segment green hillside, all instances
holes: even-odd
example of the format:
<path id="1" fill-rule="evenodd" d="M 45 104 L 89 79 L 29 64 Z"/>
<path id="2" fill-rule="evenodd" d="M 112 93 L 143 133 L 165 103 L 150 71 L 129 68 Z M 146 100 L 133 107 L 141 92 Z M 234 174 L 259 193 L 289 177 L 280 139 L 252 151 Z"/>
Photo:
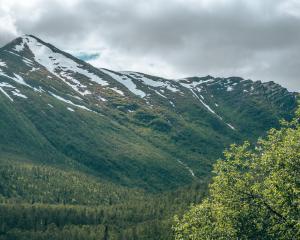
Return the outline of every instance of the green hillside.
<path id="1" fill-rule="evenodd" d="M 171 239 L 170 229 L 172 216 L 185 210 L 190 203 L 198 203 L 205 194 L 214 162 L 221 157 L 224 149 L 232 143 L 240 143 L 247 138 L 253 142 L 270 128 L 279 126 L 279 118 L 291 119 L 296 105 L 296 94 L 289 91 L 274 82 L 262 83 L 236 77 L 216 78 L 210 76 L 181 79 L 167 79 L 136 72 L 117 72 L 106 69 L 98 69 L 76 58 L 33 36 L 26 35 L 13 41 L 0 49 L 0 198 L 0 239 L 67 239 Z"/>

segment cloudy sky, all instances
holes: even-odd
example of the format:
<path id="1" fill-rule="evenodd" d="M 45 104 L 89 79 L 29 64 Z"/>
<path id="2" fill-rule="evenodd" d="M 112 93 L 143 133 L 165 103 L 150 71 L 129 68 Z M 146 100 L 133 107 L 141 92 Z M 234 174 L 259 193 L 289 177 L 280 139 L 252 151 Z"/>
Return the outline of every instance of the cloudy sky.
<path id="1" fill-rule="evenodd" d="M 32 34 L 62 49 L 87 60 L 95 66 L 104 67 L 116 70 L 133 70 L 171 78 L 179 78 L 189 76 L 201 76 L 209 74 L 215 76 L 240 76 L 257 80 L 278 82 L 290 90 L 300 91 L 300 0 L 294 0 L 62 0 L 0 0 L 0 46 L 22 34 Z"/>

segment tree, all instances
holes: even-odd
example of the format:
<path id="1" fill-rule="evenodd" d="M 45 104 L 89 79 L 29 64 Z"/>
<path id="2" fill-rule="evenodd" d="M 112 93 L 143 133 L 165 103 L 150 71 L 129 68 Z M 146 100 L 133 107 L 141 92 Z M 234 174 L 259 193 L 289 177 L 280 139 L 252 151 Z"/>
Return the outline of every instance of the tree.
<path id="1" fill-rule="evenodd" d="M 108 226 L 106 224 L 104 232 L 103 240 L 108 240 L 109 238 L 108 230 Z"/>
<path id="2" fill-rule="evenodd" d="M 271 129 L 265 139 L 259 139 L 254 148 L 247 142 L 240 146 L 232 145 L 229 150 L 224 153 L 225 159 L 217 161 L 214 167 L 214 177 L 210 186 L 209 197 L 203 201 L 200 205 L 194 206 L 180 219 L 176 216 L 173 228 L 176 240 L 189 239 L 193 240 L 208 239 L 300 239 L 300 127 L 299 123 L 300 109 L 296 113 L 296 117 L 290 122 L 283 121 L 281 130 Z"/>

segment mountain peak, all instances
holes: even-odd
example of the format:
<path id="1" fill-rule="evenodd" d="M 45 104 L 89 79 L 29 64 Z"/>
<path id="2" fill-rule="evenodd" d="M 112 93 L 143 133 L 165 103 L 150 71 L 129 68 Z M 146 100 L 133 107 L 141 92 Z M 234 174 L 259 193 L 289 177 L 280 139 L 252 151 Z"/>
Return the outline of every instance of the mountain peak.
<path id="1" fill-rule="evenodd" d="M 150 169 L 157 163 L 162 163 L 162 165 L 140 179 L 150 186 L 158 188 L 165 179 L 179 179 L 183 183 L 197 176 L 203 176 L 202 170 L 207 167 L 206 163 L 197 160 L 212 157 L 219 157 L 225 144 L 249 136 L 259 136 L 267 129 L 276 126 L 278 118 L 289 116 L 297 104 L 293 95 L 279 86 L 246 80 L 237 77 L 217 78 L 211 76 L 187 78 L 176 81 L 138 72 L 119 72 L 106 69 L 99 69 L 64 52 L 32 35 L 24 35 L 0 49 L 0 97 L 1 111 L 13 109 L 13 113 L 25 114 L 23 118 L 12 117 L 27 126 L 27 122 L 23 123 L 23 119 L 33 121 L 32 129 L 41 130 L 42 136 L 49 140 L 50 147 L 54 146 L 63 154 L 96 171 L 100 171 L 104 177 L 122 181 L 131 178 L 127 170 L 137 171 L 138 177 L 140 171 L 135 168 L 139 162 L 141 169 Z M 149 154 L 140 162 L 140 155 L 148 147 Z M 107 170 L 116 165 L 123 175 Z M 9 139 L 3 133 L 5 145 L 12 143 Z M 22 132 L 14 129 L 19 124 L 12 124 L 11 132 Z M 114 153 L 117 148 L 125 150 L 120 155 Z M 71 145 L 69 139 L 74 139 L 78 144 Z M 24 134 L 23 142 L 27 142 L 26 137 L 32 135 Z M 159 181 L 153 180 L 152 176 L 156 176 Z M 127 165 L 133 159 L 132 166 Z M 58 154 L 54 159 L 60 159 Z M 22 138 L 16 135 L 15 139 Z M 129 135 L 129 144 L 126 143 Z"/>
<path id="2" fill-rule="evenodd" d="M 215 77 L 208 75 L 204 77 L 190 77 L 183 79 L 176 80 L 157 77 L 137 72 L 117 72 L 106 69 L 98 69 L 83 61 L 78 59 L 33 35 L 27 34 L 14 40 L 1 49 L 0 70 L 0 75 L 5 76 L 18 82 L 21 77 L 25 79 L 22 83 L 35 88 L 47 90 L 57 94 L 61 90 L 62 86 L 56 87 L 54 92 L 50 89 L 55 81 L 59 82 L 64 84 L 63 92 L 71 91 L 69 95 L 80 94 L 77 96 L 83 96 L 88 95 L 103 102 L 106 98 L 105 95 L 112 97 L 111 91 L 119 96 L 126 97 L 133 96 L 150 106 L 158 101 L 164 101 L 166 105 L 170 105 L 176 110 L 175 101 L 181 97 L 190 97 L 208 111 L 221 119 L 216 113 L 218 110 L 212 95 L 224 95 L 224 97 L 232 97 L 236 94 L 240 94 L 240 97 L 246 98 L 253 95 L 268 96 L 273 99 L 278 99 L 282 96 L 286 96 L 290 98 L 293 95 L 279 85 L 276 86 L 272 83 L 267 83 L 255 82 L 234 76 L 225 78 Z M 33 81 L 32 79 L 39 79 L 39 81 Z M 37 85 L 37 82 L 44 83 Z"/>
<path id="3" fill-rule="evenodd" d="M 34 39 L 41 42 L 43 41 L 33 35 L 27 34 L 23 34 L 25 35 L 22 35 L 16 38 L 2 47 L 1 49 L 0 47 L 0 51 L 2 49 L 10 50 L 14 50 L 14 48 L 21 45 L 26 41 L 30 39 Z"/>
<path id="4" fill-rule="evenodd" d="M 22 52 L 26 47 L 27 46 L 31 51 L 30 46 L 33 47 L 34 45 L 38 45 L 40 46 L 42 45 L 47 46 L 51 48 L 56 48 L 50 44 L 43 41 L 37 37 L 33 35 L 27 34 L 24 35 L 18 38 L 11 42 L 14 46 L 13 50 L 18 52 Z"/>
<path id="5" fill-rule="evenodd" d="M 38 50 L 46 49 L 53 52 L 58 52 L 62 54 L 68 55 L 69 58 L 74 58 L 74 57 L 60 50 L 54 46 L 48 43 L 33 35 L 29 34 L 25 34 L 15 39 L 0 49 L 0 51 L 2 50 L 11 52 L 17 55 L 28 58 L 32 60 L 34 60 L 35 52 Z"/>
<path id="6" fill-rule="evenodd" d="M 21 38 L 19 39 L 33 38 L 39 40 L 41 40 L 39 38 L 31 34 L 24 34 L 22 35 L 16 39 Z"/>

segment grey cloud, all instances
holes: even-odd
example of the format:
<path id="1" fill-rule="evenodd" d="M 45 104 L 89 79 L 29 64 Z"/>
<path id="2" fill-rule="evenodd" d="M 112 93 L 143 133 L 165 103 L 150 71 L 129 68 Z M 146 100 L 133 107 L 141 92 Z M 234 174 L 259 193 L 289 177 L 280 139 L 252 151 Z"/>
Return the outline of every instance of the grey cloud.
<path id="1" fill-rule="evenodd" d="M 21 10 L 15 13 L 15 25 L 21 32 L 34 34 L 64 49 L 85 49 L 106 47 L 119 52 L 125 58 L 131 59 L 135 58 L 137 62 L 146 56 L 152 59 L 154 66 L 157 61 L 167 63 L 182 75 L 203 75 L 210 74 L 220 76 L 239 75 L 243 77 L 278 82 L 292 90 L 300 91 L 300 70 L 299 65 L 300 43 L 300 18 L 294 14 L 289 14 L 281 7 L 288 1 L 278 0 L 250 1 L 236 0 L 220 1 L 205 7 L 195 1 L 165 0 L 138 1 L 130 0 L 117 1 L 91 0 L 80 0 L 72 6 L 62 4 L 57 1 L 45 1 L 36 8 L 41 14 L 33 20 L 22 14 Z M 0 44 L 5 42 L 0 38 Z M 158 69 L 157 74 L 164 69 Z"/>

